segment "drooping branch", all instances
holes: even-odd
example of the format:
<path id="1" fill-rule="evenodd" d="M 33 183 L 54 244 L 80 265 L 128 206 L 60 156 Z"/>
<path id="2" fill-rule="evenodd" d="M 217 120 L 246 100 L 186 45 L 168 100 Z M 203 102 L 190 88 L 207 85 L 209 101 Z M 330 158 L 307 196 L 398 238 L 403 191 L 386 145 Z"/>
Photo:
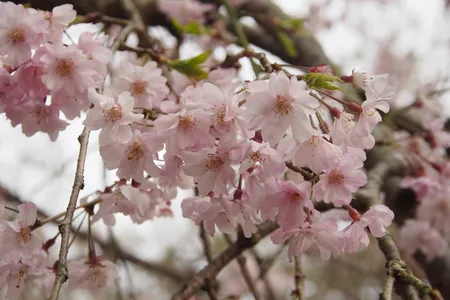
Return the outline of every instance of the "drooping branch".
<path id="1" fill-rule="evenodd" d="M 172 298 L 172 300 L 187 300 L 192 296 L 205 284 L 206 280 L 213 278 L 227 265 L 245 250 L 254 246 L 262 239 L 278 228 L 278 225 L 272 222 L 267 222 L 259 225 L 259 231 L 250 238 L 246 238 L 242 235 L 239 235 L 237 241 L 230 246 L 217 257 L 209 264 L 189 280 L 190 281 L 181 288 Z"/>
<path id="2" fill-rule="evenodd" d="M 149 272 L 157 274 L 168 278 L 172 280 L 176 283 L 183 282 L 190 278 L 191 273 L 179 270 L 158 262 L 151 262 L 143 260 L 128 252 L 118 245 L 112 245 L 111 242 L 104 242 L 101 238 L 94 236 L 93 238 L 95 243 L 102 249 L 102 255 L 105 257 L 115 257 L 133 264 Z M 28 201 L 22 199 L 18 196 L 2 185 L 0 183 L 0 197 L 6 201 L 17 206 Z M 43 220 L 53 218 L 52 223 L 58 224 L 55 218 L 38 208 L 38 219 Z M 87 232 L 79 231 L 77 234 L 77 239 L 83 242 L 88 240 Z M 72 232 L 77 228 L 71 227 Z M 112 253 L 113 249 L 115 253 Z"/>
<path id="3" fill-rule="evenodd" d="M 63 221 L 59 224 L 59 228 L 61 235 L 61 243 L 59 255 L 58 265 L 52 292 L 49 300 L 58 300 L 59 295 L 62 284 L 68 279 L 67 260 L 67 256 L 69 249 L 69 245 L 72 222 L 75 209 L 80 191 L 84 188 L 84 170 L 89 139 L 90 131 L 86 126 L 78 139 L 80 147 L 73 187 L 70 197 L 68 206 Z"/>

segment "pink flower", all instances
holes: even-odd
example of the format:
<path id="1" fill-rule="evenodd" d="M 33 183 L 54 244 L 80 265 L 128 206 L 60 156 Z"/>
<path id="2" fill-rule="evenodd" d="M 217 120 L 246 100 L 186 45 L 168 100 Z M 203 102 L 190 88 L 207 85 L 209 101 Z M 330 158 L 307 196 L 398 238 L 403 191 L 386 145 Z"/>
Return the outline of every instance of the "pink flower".
<path id="1" fill-rule="evenodd" d="M 127 144 L 122 144 L 115 142 L 106 145 L 100 146 L 100 153 L 107 169 L 112 170 L 118 168 L 117 176 L 122 179 L 134 179 L 137 181 L 142 183 L 144 180 L 144 171 L 148 173 L 151 176 L 155 177 L 159 176 L 161 170 L 155 165 L 155 154 L 159 151 L 163 149 L 163 144 L 150 133 L 141 134 L 138 130 L 135 130 L 131 139 Z"/>
<path id="2" fill-rule="evenodd" d="M 288 181 L 276 180 L 274 185 L 266 190 L 267 194 L 260 204 L 262 208 L 278 208 L 277 222 L 285 232 L 286 231 L 293 229 L 302 225 L 307 215 L 305 214 L 304 209 L 309 208 L 311 212 L 315 211 L 313 204 L 310 198 L 311 194 L 311 182 L 304 182 L 297 184 L 292 181 Z"/>
<path id="3" fill-rule="evenodd" d="M 384 236 L 386 232 L 386 228 L 390 226 L 394 217 L 394 213 L 389 208 L 384 205 L 376 205 L 371 207 L 368 211 L 361 216 L 357 215 L 356 220 L 350 225 L 344 229 L 346 244 L 345 242 L 344 252 L 351 253 L 358 251 L 362 247 L 368 245 L 370 241 L 367 233 L 365 229 L 368 227 L 372 235 L 376 237 L 380 237 Z M 356 210 L 350 207 L 351 214 L 357 214 Z"/>
<path id="4" fill-rule="evenodd" d="M 7 222 L 0 219 L 0 257 L 7 262 L 32 262 L 34 256 L 41 255 L 42 242 L 37 237 L 32 234 L 31 227 L 36 222 L 37 214 L 37 209 L 34 203 L 25 203 L 18 206 L 19 214 L 19 218 L 14 222 Z"/>
<path id="5" fill-rule="evenodd" d="M 249 168 L 253 168 L 256 164 L 260 165 L 262 170 L 260 179 L 263 181 L 270 177 L 280 176 L 284 171 L 286 167 L 283 159 L 279 153 L 275 150 L 267 143 L 257 143 L 253 141 L 249 145 L 244 158 L 239 169 L 240 174 L 244 174 Z"/>
<path id="6" fill-rule="evenodd" d="M 193 176 L 198 185 L 199 190 L 202 195 L 206 195 L 210 192 L 221 194 L 226 193 L 228 184 L 232 184 L 235 178 L 235 173 L 233 169 L 230 165 L 231 161 L 227 153 L 220 153 L 214 148 L 206 148 L 198 152 L 182 151 L 182 157 L 185 162 L 183 169 L 185 174 Z"/>
<path id="7" fill-rule="evenodd" d="M 81 289 L 90 290 L 91 292 L 98 293 L 106 292 L 107 288 L 112 288 L 115 284 L 115 280 L 117 276 L 117 272 L 115 264 L 110 261 L 106 260 L 99 256 L 96 256 L 76 261 L 68 262 L 69 280 L 69 287 L 73 289 Z"/>
<path id="8" fill-rule="evenodd" d="M 129 216 L 134 223 L 140 224 L 147 220 L 152 219 L 156 214 L 156 206 L 161 203 L 159 196 L 160 195 L 159 190 L 156 195 L 152 195 L 152 193 L 127 185 L 120 185 L 118 188 L 114 189 L 112 193 L 106 193 L 101 196 L 102 200 L 99 205 L 99 209 L 92 219 L 92 222 L 102 219 L 106 226 L 114 226 L 116 222 L 113 214 L 120 213 L 124 215 Z"/>
<path id="9" fill-rule="evenodd" d="M 32 9 L 26 8 L 22 5 L 17 5 L 11 2 L 4 3 L 0 3 L 0 55 L 7 55 L 7 61 L 13 68 L 23 63 L 31 57 L 31 50 L 39 45 L 41 41 L 41 34 L 48 28 L 48 23 L 42 14 Z"/>
<path id="10" fill-rule="evenodd" d="M 400 234 L 399 245 L 407 255 L 412 255 L 419 250 L 425 255 L 427 261 L 431 261 L 438 257 L 445 255 L 448 246 L 447 243 L 440 233 L 435 228 L 431 227 L 429 222 L 425 221 L 409 219 L 405 221 L 405 223 L 400 230 Z"/>
<path id="11" fill-rule="evenodd" d="M 176 19 L 181 25 L 185 25 L 191 22 L 197 22 L 201 24 L 205 22 L 204 14 L 207 12 L 212 10 L 215 6 L 208 4 L 204 4 L 198 1 L 194 0 L 185 0 L 181 1 L 175 0 L 158 0 L 158 7 L 161 12 L 167 15 L 172 18 Z"/>
<path id="12" fill-rule="evenodd" d="M 49 89 L 56 93 L 63 90 L 65 94 L 73 95 L 78 92 L 82 92 L 91 87 L 96 87 L 94 78 L 96 71 L 93 65 L 76 45 L 71 45 L 67 47 L 55 44 L 46 44 L 45 47 L 46 52 L 40 57 L 40 61 L 44 63 L 44 73 L 42 76 L 42 80 Z"/>
<path id="13" fill-rule="evenodd" d="M 306 251 L 315 243 L 318 246 L 322 259 L 329 260 L 331 256 L 335 257 L 342 253 L 345 241 L 341 232 L 337 231 L 337 223 L 333 220 L 324 220 L 311 223 L 306 222 L 297 228 L 285 231 L 281 228 L 274 232 L 271 237 L 274 244 L 281 244 L 291 237 L 292 237 L 288 251 L 289 260 L 292 261 L 294 256 Z"/>
<path id="14" fill-rule="evenodd" d="M 395 93 L 394 87 L 390 86 L 388 82 L 388 74 L 374 75 L 370 75 L 366 73 L 362 72 L 353 72 L 352 75 L 354 85 L 363 89 L 366 93 L 367 100 L 368 99 L 390 100 Z"/>
<path id="15" fill-rule="evenodd" d="M 151 109 L 154 107 L 158 107 L 164 99 L 169 94 L 169 90 L 166 84 L 167 80 L 162 74 L 162 71 L 157 66 L 156 62 L 152 61 L 146 63 L 143 67 L 127 62 L 122 63 L 120 70 L 121 74 L 114 83 L 114 87 L 119 91 L 129 91 L 136 101 L 135 105 L 142 108 Z"/>
<path id="16" fill-rule="evenodd" d="M 93 75 L 96 87 L 102 86 L 107 73 L 107 64 L 111 62 L 113 57 L 111 50 L 102 45 L 105 43 L 106 37 L 99 37 L 90 32 L 83 32 L 80 36 L 77 46 L 86 56 L 92 67 L 95 72 Z"/>
<path id="17" fill-rule="evenodd" d="M 418 219 L 425 220 L 429 221 L 433 227 L 440 231 L 444 234 L 450 233 L 450 200 L 449 195 L 450 187 L 446 183 L 438 193 L 429 195 L 429 197 L 423 198 L 421 200 L 418 208 L 417 209 L 417 215 Z"/>
<path id="18" fill-rule="evenodd" d="M 162 115 L 157 118 L 154 123 L 154 127 L 157 135 L 167 139 L 167 150 L 176 153 L 186 149 L 193 150 L 196 148 L 213 147 L 215 139 L 209 132 L 211 122 L 208 115 L 200 110 L 188 111 L 186 109 L 182 109 L 181 111 L 175 114 Z"/>
<path id="19" fill-rule="evenodd" d="M 142 119 L 143 116 L 133 113 L 134 101 L 133 97 L 127 92 L 123 92 L 116 98 L 98 94 L 92 87 L 88 91 L 88 96 L 90 100 L 95 106 L 88 111 L 86 118 L 83 124 L 92 129 L 102 129 L 100 133 L 99 140 L 100 145 L 102 146 L 115 141 L 121 143 L 125 143 L 129 142 L 133 135 L 131 127 L 129 126 L 132 122 L 136 122 Z"/>
<path id="20" fill-rule="evenodd" d="M 294 157 L 293 162 L 296 166 L 301 167 L 308 166 L 314 173 L 321 173 L 324 169 L 328 167 L 329 162 L 337 159 L 343 155 L 342 149 L 339 147 L 331 143 L 326 139 L 327 135 L 319 136 L 314 135 L 311 138 L 299 145 Z"/>
<path id="21" fill-rule="evenodd" d="M 69 24 L 74 20 L 76 16 L 76 12 L 73 8 L 73 5 L 69 4 L 65 4 L 53 8 L 52 12 L 47 11 L 43 12 L 45 17 L 49 24 L 49 26 L 46 32 L 45 38 L 46 40 L 55 44 L 61 42 L 63 32 Z"/>
<path id="22" fill-rule="evenodd" d="M 294 138 L 300 142 L 306 141 L 313 135 L 315 131 L 311 126 L 309 118 L 310 114 L 314 113 L 315 109 L 319 107 L 319 103 L 316 99 L 309 95 L 304 81 L 298 81 L 294 75 L 289 79 L 283 72 L 277 73 L 271 73 L 269 83 L 256 81 L 249 83 L 250 94 L 247 98 L 245 105 L 248 114 L 252 119 L 252 129 L 257 129 L 262 128 L 262 134 L 263 140 L 268 142 L 273 146 L 279 142 L 289 127 L 291 128 Z"/>
<path id="23" fill-rule="evenodd" d="M 389 112 L 390 107 L 386 100 L 374 99 L 368 99 L 362 103 L 361 108 L 362 108 L 362 112 L 359 116 L 356 126 L 357 133 L 363 136 L 371 135 L 370 134 L 378 123 L 382 122 L 382 118 L 378 110 L 380 110 L 385 113 Z"/>
<path id="24" fill-rule="evenodd" d="M 257 229 L 256 225 L 262 222 L 257 213 L 257 210 L 250 201 L 249 195 L 246 191 L 242 191 L 242 195 L 238 198 L 234 200 L 235 196 L 228 196 L 224 197 L 225 200 L 230 202 L 230 214 L 235 221 L 242 226 L 242 229 L 245 237 L 250 238 L 252 234 L 256 233 Z"/>
<path id="25" fill-rule="evenodd" d="M 320 180 L 314 187 L 314 195 L 318 200 L 322 200 L 327 203 L 332 203 L 337 207 L 350 204 L 352 198 L 352 194 L 358 191 L 360 187 L 365 185 L 367 182 L 367 176 L 359 169 L 363 167 L 363 162 L 356 157 L 350 154 L 346 154 L 344 157 L 330 161 L 327 169 L 324 170 L 324 174 L 320 175 Z"/>
<path id="26" fill-rule="evenodd" d="M 357 121 L 355 115 L 342 111 L 340 115 L 340 118 L 334 121 L 330 131 L 330 135 L 332 139 L 334 144 L 355 147 L 363 149 L 370 149 L 374 147 L 375 143 L 375 138 L 371 135 L 371 131 L 363 130 L 364 126 L 360 125 L 365 123 L 364 118 L 362 119 L 363 123 L 362 123 L 357 126 Z M 371 119 L 377 122 L 381 121 L 381 117 L 377 111 L 374 111 Z"/>
<path id="27" fill-rule="evenodd" d="M 36 286 L 40 289 L 44 291 L 44 293 L 45 297 L 49 298 L 51 294 L 53 286 L 55 279 L 55 275 L 56 270 L 55 266 L 51 266 L 53 267 L 48 267 L 34 268 L 30 270 L 31 276 L 32 284 Z"/>
<path id="28" fill-rule="evenodd" d="M 8 289 L 5 296 L 5 300 L 14 300 L 18 299 L 24 290 L 25 286 L 29 281 L 30 277 L 30 271 L 32 268 L 32 266 L 25 264 L 21 262 L 16 262 L 14 263 L 10 263 L 0 266 L 0 289 L 2 289 L 6 283 L 8 285 Z"/>
<path id="29" fill-rule="evenodd" d="M 230 208 L 231 202 L 221 197 L 215 198 L 204 197 L 204 198 L 197 197 L 193 198 L 187 198 L 183 200 L 182 205 L 183 217 L 192 219 L 198 225 L 204 221 L 205 231 L 214 237 L 215 231 L 215 226 L 217 226 L 221 232 L 230 234 L 235 231 L 236 223 L 230 215 Z"/>
<path id="30" fill-rule="evenodd" d="M 7 106 L 4 110 L 7 116 L 11 121 L 11 125 L 14 127 L 22 123 L 22 132 L 27 136 L 31 136 L 38 132 L 42 132 L 47 133 L 52 141 L 54 141 L 58 138 L 59 132 L 65 129 L 68 123 L 59 118 L 59 109 L 54 106 L 46 106 L 43 101 L 35 100 L 26 97 L 13 105 Z"/>

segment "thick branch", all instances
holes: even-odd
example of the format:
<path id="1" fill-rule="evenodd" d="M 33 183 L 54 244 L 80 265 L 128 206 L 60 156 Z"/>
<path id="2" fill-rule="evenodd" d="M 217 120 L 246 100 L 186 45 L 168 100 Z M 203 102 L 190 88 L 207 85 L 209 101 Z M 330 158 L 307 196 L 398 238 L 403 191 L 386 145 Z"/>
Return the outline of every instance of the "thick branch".
<path id="1" fill-rule="evenodd" d="M 59 225 L 59 229 L 61 234 L 61 242 L 58 265 L 52 292 L 49 300 L 58 300 L 59 295 L 62 284 L 68 279 L 67 262 L 67 256 L 69 249 L 69 245 L 72 221 L 78 198 L 80 192 L 84 187 L 84 170 L 90 131 L 86 126 L 78 139 L 80 145 L 80 149 L 77 164 L 73 187 L 64 219 Z"/>

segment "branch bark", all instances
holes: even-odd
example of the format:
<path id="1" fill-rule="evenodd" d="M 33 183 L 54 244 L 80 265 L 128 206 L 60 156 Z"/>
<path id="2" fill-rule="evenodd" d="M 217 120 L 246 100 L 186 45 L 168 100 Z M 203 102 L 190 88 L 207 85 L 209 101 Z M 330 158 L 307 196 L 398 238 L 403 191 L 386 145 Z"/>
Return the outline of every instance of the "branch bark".
<path id="1" fill-rule="evenodd" d="M 71 193 L 69 202 L 64 219 L 59 225 L 59 229 L 61 234 L 61 243 L 59 255 L 58 265 L 52 292 L 49 300 L 58 300 L 59 295 L 62 284 L 68 279 L 67 262 L 67 256 L 69 249 L 69 244 L 73 215 L 76 207 L 79 194 L 84 187 L 84 170 L 90 131 L 86 126 L 78 139 L 80 147 L 73 187 Z"/>
<path id="2" fill-rule="evenodd" d="M 194 276 L 193 276 L 189 282 L 182 287 L 171 299 L 174 300 L 186 300 L 193 296 L 205 283 L 209 279 L 215 278 L 218 273 L 230 262 L 241 254 L 244 250 L 252 247 L 258 243 L 262 239 L 278 228 L 277 224 L 271 222 L 267 222 L 259 225 L 259 231 L 250 238 L 246 238 L 242 235 L 239 235 L 238 240 L 230 246 L 209 264 Z"/>

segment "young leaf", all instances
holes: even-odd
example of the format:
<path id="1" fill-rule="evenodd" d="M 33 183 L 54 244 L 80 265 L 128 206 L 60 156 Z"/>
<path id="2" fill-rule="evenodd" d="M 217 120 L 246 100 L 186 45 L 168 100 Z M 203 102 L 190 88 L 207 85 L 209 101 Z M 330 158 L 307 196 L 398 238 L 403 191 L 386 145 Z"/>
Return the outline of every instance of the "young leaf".
<path id="1" fill-rule="evenodd" d="M 287 53 L 290 57 L 296 57 L 298 53 L 295 47 L 295 45 L 291 38 L 285 33 L 281 31 L 278 31 L 277 33 L 278 37 Z"/>
<path id="2" fill-rule="evenodd" d="M 206 51 L 206 52 L 191 58 L 184 60 L 173 61 L 169 63 L 170 67 L 174 69 L 183 74 L 198 80 L 204 79 L 208 77 L 208 72 L 202 69 L 200 65 L 204 63 L 210 55 L 212 51 Z"/>
<path id="3" fill-rule="evenodd" d="M 308 85 L 312 87 L 325 89 L 332 90 L 339 90 L 343 91 L 344 90 L 334 84 L 336 82 L 340 83 L 344 83 L 341 79 L 335 76 L 327 74 L 321 73 L 309 73 L 305 75 L 304 74 L 303 79 Z"/>

